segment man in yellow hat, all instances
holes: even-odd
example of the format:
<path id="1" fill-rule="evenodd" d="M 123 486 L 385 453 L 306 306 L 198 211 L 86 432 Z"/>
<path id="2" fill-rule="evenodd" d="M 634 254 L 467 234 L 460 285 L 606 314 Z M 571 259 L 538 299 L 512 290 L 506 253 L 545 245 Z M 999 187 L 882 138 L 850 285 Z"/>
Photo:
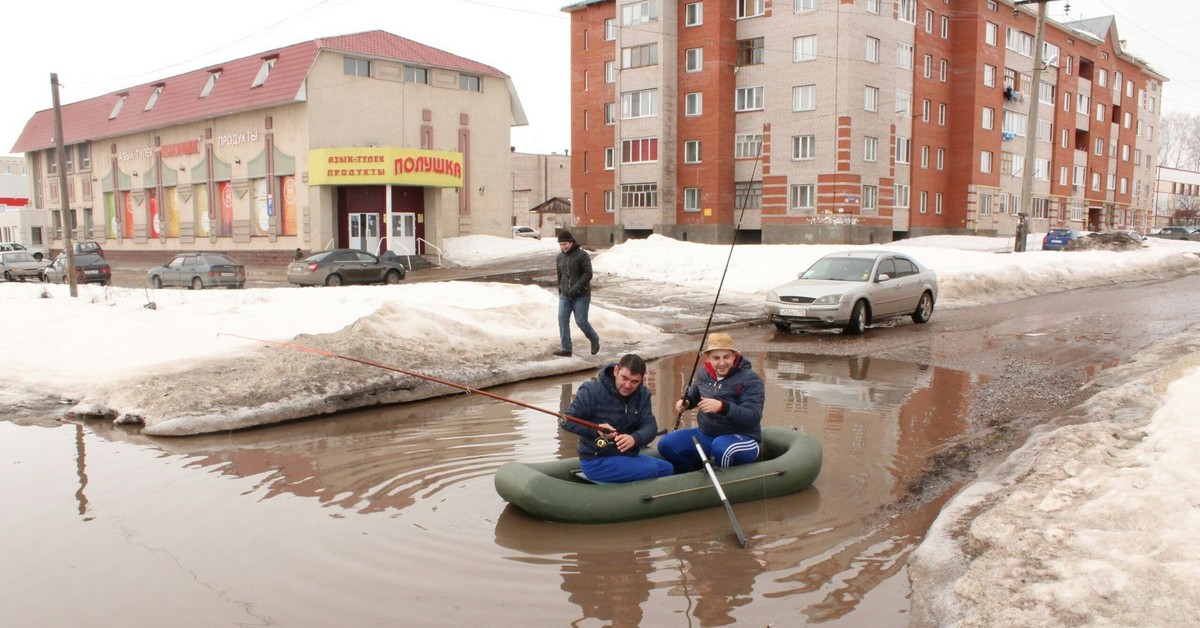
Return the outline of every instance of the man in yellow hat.
<path id="1" fill-rule="evenodd" d="M 677 473 L 697 470 L 704 465 L 691 439 L 695 435 L 708 455 L 720 468 L 752 462 L 758 459 L 761 439 L 761 423 L 765 393 L 763 381 L 752 369 L 751 363 L 736 350 L 730 334 L 718 332 L 711 335 L 704 351 L 706 359 L 703 369 L 699 372 L 683 398 L 676 402 L 675 410 L 680 413 L 690 409 L 697 409 L 697 428 L 677 430 L 662 437 L 657 446 L 660 454 L 674 465 Z"/>

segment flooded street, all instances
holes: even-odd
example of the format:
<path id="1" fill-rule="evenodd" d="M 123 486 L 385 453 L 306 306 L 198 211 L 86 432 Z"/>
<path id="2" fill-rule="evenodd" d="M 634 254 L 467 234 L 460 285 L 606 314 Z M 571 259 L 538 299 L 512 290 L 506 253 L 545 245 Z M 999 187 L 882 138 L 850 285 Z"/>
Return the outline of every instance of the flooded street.
<path id="1" fill-rule="evenodd" d="M 962 372 L 889 360 L 764 352 L 748 354 L 768 384 L 765 424 L 793 427 L 815 434 L 825 447 L 825 464 L 815 486 L 796 495 L 734 506 L 738 521 L 750 539 L 748 549 L 739 549 L 723 508 L 627 524 L 590 526 L 543 523 L 504 503 L 492 489 L 494 471 L 507 460 L 543 460 L 574 455 L 574 438 L 557 430 L 553 416 L 475 394 L 216 436 L 153 440 L 99 421 L 46 427 L 0 423 L 0 489 L 6 497 L 2 606 L 8 625 L 246 626 L 395 625 L 508 625 L 535 619 L 538 624 L 716 626 L 737 623 L 905 626 L 908 585 L 903 558 L 919 540 L 942 500 L 903 513 L 889 509 L 931 455 L 958 436 L 972 381 Z M 673 425 L 672 404 L 692 367 L 693 354 L 651 363 L 650 378 L 661 428 Z M 585 373 L 493 389 L 498 394 L 554 411 L 563 408 Z"/>

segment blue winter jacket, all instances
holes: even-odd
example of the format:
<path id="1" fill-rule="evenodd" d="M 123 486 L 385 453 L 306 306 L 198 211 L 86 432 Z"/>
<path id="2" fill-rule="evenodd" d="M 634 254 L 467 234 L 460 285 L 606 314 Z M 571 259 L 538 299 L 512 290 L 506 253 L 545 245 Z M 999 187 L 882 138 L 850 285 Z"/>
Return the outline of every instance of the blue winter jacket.
<path id="1" fill-rule="evenodd" d="M 618 433 L 630 434 L 635 440 L 636 446 L 625 452 L 619 451 L 615 444 L 611 443 L 602 448 L 596 446 L 597 431 L 593 428 L 563 419 L 559 420 L 561 428 L 581 436 L 577 450 L 581 457 L 620 455 L 636 456 L 641 448 L 649 444 L 657 436 L 658 426 L 651 407 L 651 393 L 644 384 L 639 386 L 629 398 L 623 398 L 617 390 L 614 372 L 617 365 L 613 363 L 603 367 L 595 378 L 583 383 L 577 391 L 566 413 L 570 416 L 598 424 L 607 423 L 616 429 Z"/>
<path id="2" fill-rule="evenodd" d="M 765 394 L 763 381 L 752 369 L 750 361 L 740 354 L 737 361 L 727 377 L 718 381 L 711 365 L 706 362 L 705 367 L 697 376 L 685 397 L 689 409 L 698 404 L 701 397 L 718 399 L 724 403 L 719 413 L 700 412 L 697 417 L 698 425 L 702 432 L 711 437 L 732 434 L 744 434 L 761 443 L 761 423 Z"/>

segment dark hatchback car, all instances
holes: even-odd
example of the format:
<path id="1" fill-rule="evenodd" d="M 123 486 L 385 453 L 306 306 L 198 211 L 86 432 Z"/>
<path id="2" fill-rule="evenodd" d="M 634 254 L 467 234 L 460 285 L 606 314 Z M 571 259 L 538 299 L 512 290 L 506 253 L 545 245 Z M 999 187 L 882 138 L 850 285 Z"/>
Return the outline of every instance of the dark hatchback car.
<path id="1" fill-rule="evenodd" d="M 336 249 L 315 253 L 303 259 L 290 263 L 288 267 L 287 278 L 290 283 L 306 286 L 315 286 L 319 285 L 334 286 L 353 284 L 372 284 L 376 283 L 395 284 L 404 278 L 406 273 L 405 267 L 394 257 L 379 257 L 357 249 Z"/>
<path id="2" fill-rule="evenodd" d="M 147 274 L 147 281 L 153 288 L 161 288 L 165 286 L 184 286 L 194 290 L 201 290 L 208 287 L 245 288 L 246 275 L 245 266 L 223 252 L 195 252 L 180 254 L 165 265 L 150 269 Z"/>
<path id="3" fill-rule="evenodd" d="M 1064 250 L 1073 242 L 1082 236 L 1079 231 L 1062 228 L 1053 228 L 1043 237 L 1042 250 Z"/>
<path id="4" fill-rule="evenodd" d="M 97 283 L 108 286 L 111 281 L 111 267 L 105 258 L 98 253 L 80 253 L 73 256 L 77 275 L 77 283 Z M 51 265 L 41 272 L 42 281 L 58 283 L 66 283 L 67 258 L 65 253 L 60 253 Z"/>

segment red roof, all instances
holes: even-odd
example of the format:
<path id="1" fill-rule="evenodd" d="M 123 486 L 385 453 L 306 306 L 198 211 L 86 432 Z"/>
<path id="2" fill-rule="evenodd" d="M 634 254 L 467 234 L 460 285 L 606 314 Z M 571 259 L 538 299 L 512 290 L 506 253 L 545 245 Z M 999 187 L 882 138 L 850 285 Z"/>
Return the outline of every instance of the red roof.
<path id="1" fill-rule="evenodd" d="M 309 41 L 214 65 L 170 78 L 151 82 L 62 106 L 64 141 L 67 145 L 161 128 L 295 102 L 318 52 L 327 50 L 490 76 L 508 77 L 494 68 L 384 31 L 376 30 Z M 51 148 L 54 144 L 55 131 L 53 109 L 46 109 L 33 114 L 11 150 L 14 154 Z M 251 87 L 264 59 L 277 57 L 267 81 L 259 87 Z M 219 69 L 220 75 L 210 94 L 202 99 L 200 95 L 212 72 Z M 151 111 L 143 110 L 158 85 L 164 87 Z M 123 94 L 125 101 L 118 115 L 108 119 Z"/>

